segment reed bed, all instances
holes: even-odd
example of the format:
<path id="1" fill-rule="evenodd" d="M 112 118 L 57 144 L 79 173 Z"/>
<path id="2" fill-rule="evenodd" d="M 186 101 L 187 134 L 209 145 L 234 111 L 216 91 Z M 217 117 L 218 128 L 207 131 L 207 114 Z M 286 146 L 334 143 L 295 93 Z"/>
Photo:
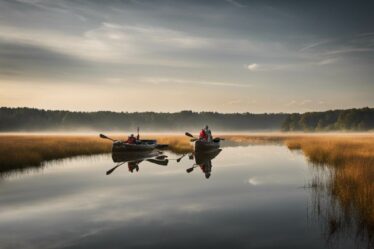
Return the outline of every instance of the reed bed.
<path id="1" fill-rule="evenodd" d="M 0 172 L 2 172 L 29 167 L 40 166 L 46 161 L 84 155 L 92 155 L 106 153 L 110 153 L 112 142 L 108 140 L 105 140 L 93 135 L 0 135 Z M 174 135 L 158 135 L 154 136 L 146 136 L 143 138 L 153 138 L 157 139 L 159 143 L 169 144 L 169 149 L 176 153 L 184 153 L 192 151 L 192 146 L 187 137 Z M 126 138 L 123 136 L 116 135 L 112 137 L 119 140 Z"/>
<path id="2" fill-rule="evenodd" d="M 0 171 L 4 171 L 11 170 L 15 168 L 21 168 L 40 165 L 45 161 L 83 155 L 88 155 L 104 153 L 111 151 L 111 144 L 95 136 L 59 135 L 2 135 L 0 138 Z"/>
<path id="3" fill-rule="evenodd" d="M 329 181 L 325 184 L 328 195 L 332 197 L 334 203 L 337 203 L 340 208 L 339 212 L 332 210 L 333 204 L 328 205 L 325 216 L 329 217 L 328 224 L 329 233 L 334 233 L 340 229 L 345 230 L 344 226 L 353 222 L 357 230 L 357 235 L 368 238 L 368 247 L 373 247 L 374 225 L 374 136 L 370 135 L 366 136 L 336 136 L 314 137 L 290 138 L 285 140 L 285 144 L 292 150 L 302 150 L 309 161 L 318 166 L 326 167 L 330 173 Z M 320 189 L 316 187 L 316 192 Z"/>

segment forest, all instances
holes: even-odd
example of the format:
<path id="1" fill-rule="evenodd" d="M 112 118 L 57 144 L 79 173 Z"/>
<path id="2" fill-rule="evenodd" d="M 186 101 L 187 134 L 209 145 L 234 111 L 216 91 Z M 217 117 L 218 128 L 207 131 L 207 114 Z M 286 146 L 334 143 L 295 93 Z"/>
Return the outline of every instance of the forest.
<path id="1" fill-rule="evenodd" d="M 286 118 L 288 114 L 268 114 L 236 113 L 226 114 L 214 112 L 202 112 L 184 111 L 172 113 L 140 112 L 128 113 L 130 112 L 112 112 L 108 111 L 90 112 L 55 111 L 27 108 L 12 108 L 2 107 L 0 110 L 0 131 L 95 131 L 136 131 L 137 127 L 141 127 L 141 130 L 150 132 L 157 131 L 163 132 L 184 131 L 194 131 L 208 124 L 213 129 L 217 131 L 236 131 L 259 130 L 263 131 L 272 130 L 278 130 Z"/>
<path id="2" fill-rule="evenodd" d="M 135 131 L 137 127 L 141 127 L 142 131 L 152 132 L 154 131 L 161 132 L 194 131 L 201 128 L 207 124 L 216 131 L 228 132 L 243 131 L 304 131 L 308 132 L 323 131 L 365 131 L 374 129 L 374 108 L 368 108 L 340 110 L 333 110 L 322 112 L 309 112 L 301 114 L 297 113 L 288 114 L 286 113 L 266 113 L 262 114 L 244 113 L 229 113 L 184 111 L 172 113 L 142 112 L 112 112 L 108 111 L 88 112 L 80 112 L 45 110 L 30 108 L 16 108 L 0 107 L 0 131 L 4 132 L 27 131 L 43 132 L 44 131 Z"/>
<path id="3" fill-rule="evenodd" d="M 366 131 L 374 129 L 374 108 L 367 108 L 356 109 L 338 110 L 333 110 L 322 112 L 309 112 L 301 114 L 296 113 L 288 115 L 282 125 L 282 131 L 301 131 L 312 132 L 317 131 L 321 132 L 326 131 Z"/>

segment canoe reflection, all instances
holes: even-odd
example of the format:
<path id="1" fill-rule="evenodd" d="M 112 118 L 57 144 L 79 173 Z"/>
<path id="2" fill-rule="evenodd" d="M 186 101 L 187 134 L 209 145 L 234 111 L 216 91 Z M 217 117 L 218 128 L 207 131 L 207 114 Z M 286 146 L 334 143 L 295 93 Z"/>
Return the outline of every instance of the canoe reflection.
<path id="1" fill-rule="evenodd" d="M 191 173 L 196 167 L 200 167 L 200 168 L 204 174 L 206 179 L 210 178 L 212 169 L 212 160 L 218 156 L 222 150 L 223 149 L 215 149 L 217 150 L 206 151 L 202 151 L 196 150 L 191 156 L 190 154 L 190 159 L 195 159 L 195 162 L 192 167 L 186 170 L 187 173 Z"/>
<path id="2" fill-rule="evenodd" d="M 122 165 L 126 163 L 127 163 L 129 172 L 133 173 L 134 171 L 138 172 L 139 170 L 139 164 L 144 161 L 163 166 L 167 166 L 169 160 L 168 160 L 166 155 L 165 155 L 160 151 L 151 151 L 149 152 L 118 152 L 112 153 L 112 156 L 113 162 L 117 163 L 117 165 L 111 169 L 106 172 L 106 175 L 110 175 L 113 171 Z"/>

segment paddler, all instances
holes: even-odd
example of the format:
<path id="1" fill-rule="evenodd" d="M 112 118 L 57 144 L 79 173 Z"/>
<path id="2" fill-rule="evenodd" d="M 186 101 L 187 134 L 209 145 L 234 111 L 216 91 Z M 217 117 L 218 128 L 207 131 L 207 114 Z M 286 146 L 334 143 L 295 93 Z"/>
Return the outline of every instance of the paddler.
<path id="1" fill-rule="evenodd" d="M 199 136 L 199 139 L 202 140 L 207 141 L 208 137 L 205 129 L 201 129 Z"/>
<path id="2" fill-rule="evenodd" d="M 127 139 L 126 143 L 131 144 L 135 144 L 137 139 L 136 138 L 134 135 L 135 134 L 131 134 L 128 138 L 128 141 Z"/>
<path id="3" fill-rule="evenodd" d="M 207 124 L 205 127 L 205 132 L 207 139 L 205 139 L 209 142 L 213 141 L 212 140 L 212 135 L 211 131 L 208 126 Z"/>

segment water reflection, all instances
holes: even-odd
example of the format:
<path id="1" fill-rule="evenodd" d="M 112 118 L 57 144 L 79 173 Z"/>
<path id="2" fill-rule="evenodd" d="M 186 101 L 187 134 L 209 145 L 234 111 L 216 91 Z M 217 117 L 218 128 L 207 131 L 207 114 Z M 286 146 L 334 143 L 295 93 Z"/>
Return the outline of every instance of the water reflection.
<path id="1" fill-rule="evenodd" d="M 169 162 L 167 158 L 169 156 L 164 155 L 163 152 L 159 151 L 148 151 L 150 152 L 144 151 L 146 152 L 113 152 L 112 155 L 113 162 L 117 163 L 118 164 L 106 172 L 106 175 L 109 175 L 115 170 L 122 165 L 127 163 L 128 168 L 129 172 L 133 173 L 134 171 L 138 172 L 139 170 L 139 164 L 144 161 L 150 162 L 150 163 L 163 166 L 167 166 L 168 162 Z"/>
<path id="2" fill-rule="evenodd" d="M 329 171 L 320 170 L 320 167 L 311 167 L 301 153 L 291 153 L 287 148 L 280 146 L 244 146 L 228 147 L 208 153 L 195 152 L 191 155 L 176 155 L 169 152 L 154 152 L 143 154 L 111 154 L 92 157 L 84 157 L 48 163 L 42 172 L 31 172 L 3 178 L 0 182 L 0 248 L 192 248 L 332 248 L 342 248 L 369 247 L 366 240 L 352 238 L 355 216 L 350 216 L 351 220 L 343 230 L 335 229 L 340 222 L 331 221 L 330 216 L 342 213 L 336 203 L 330 202 L 334 196 L 324 188 L 316 186 L 329 186 L 331 180 Z M 325 177 L 314 181 L 317 171 Z M 186 169 L 190 169 L 192 164 L 194 174 L 186 174 Z M 141 172 L 141 174 L 129 174 L 128 170 L 134 172 Z M 302 188 L 310 182 L 310 188 Z M 319 222 L 309 222 L 316 218 Z M 326 229 L 320 225 L 331 226 Z M 110 177 L 104 176 L 109 171 Z M 330 232 L 335 235 L 329 237 Z"/>
<path id="3" fill-rule="evenodd" d="M 361 196 L 369 193 L 362 189 L 350 189 L 348 193 L 335 190 L 337 183 L 344 173 L 341 168 L 334 168 L 330 166 L 325 166 L 314 164 L 314 175 L 309 186 L 311 203 L 310 204 L 310 216 L 319 224 L 323 235 L 328 245 L 335 247 L 343 242 L 345 237 L 351 238 L 355 243 L 355 248 L 374 248 L 374 225 L 370 219 L 374 212 L 370 207 L 370 205 L 360 206 L 357 205 L 357 198 L 361 202 L 367 202 L 367 199 L 374 198 L 374 196 Z M 352 196 L 353 191 L 356 195 Z"/>
<path id="4" fill-rule="evenodd" d="M 186 170 L 187 173 L 191 173 L 196 167 L 200 167 L 201 170 L 204 174 L 206 179 L 210 178 L 212 169 L 212 160 L 219 155 L 222 150 L 223 149 L 214 149 L 216 150 L 208 151 L 200 150 L 196 151 L 189 156 L 189 159 L 193 160 L 194 159 L 195 159 L 195 163 L 191 167 Z"/>

